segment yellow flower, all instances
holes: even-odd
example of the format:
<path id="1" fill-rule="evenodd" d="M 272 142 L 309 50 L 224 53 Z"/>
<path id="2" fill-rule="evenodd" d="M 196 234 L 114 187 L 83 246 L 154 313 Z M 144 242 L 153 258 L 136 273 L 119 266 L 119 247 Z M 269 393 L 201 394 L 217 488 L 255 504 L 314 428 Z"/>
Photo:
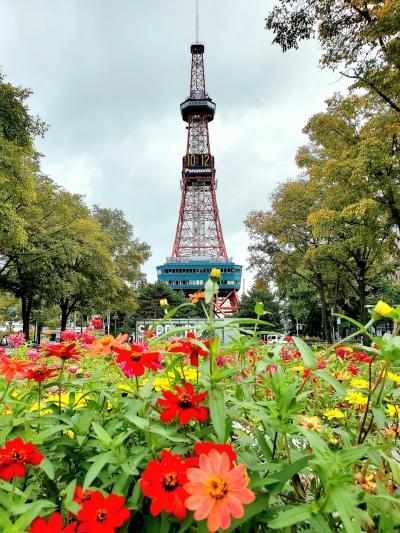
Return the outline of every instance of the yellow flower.
<path id="1" fill-rule="evenodd" d="M 125 392 L 136 393 L 136 391 L 134 388 L 127 384 L 118 384 L 117 387 L 117 389 Z"/>
<path id="2" fill-rule="evenodd" d="M 220 280 L 221 276 L 221 270 L 217 268 L 212 268 L 210 275 L 210 277 L 213 281 L 217 281 Z"/>
<path id="3" fill-rule="evenodd" d="M 299 425 L 307 429 L 311 430 L 320 431 L 321 427 L 321 422 L 319 417 L 317 416 L 310 417 L 303 415 L 299 417 Z"/>
<path id="4" fill-rule="evenodd" d="M 72 439 L 75 438 L 75 434 L 72 430 L 66 429 L 68 430 L 63 430 L 63 434 L 67 436 Z"/>
<path id="5" fill-rule="evenodd" d="M 376 475 L 377 474 L 373 473 L 367 475 L 363 475 L 360 471 L 355 474 L 355 483 L 359 485 L 366 491 L 370 493 L 374 493 L 376 488 Z"/>
<path id="6" fill-rule="evenodd" d="M 343 412 L 336 408 L 332 409 L 324 410 L 323 415 L 329 419 L 327 420 L 331 420 L 335 418 L 342 418 L 345 416 Z"/>
<path id="7" fill-rule="evenodd" d="M 369 382 L 366 380 L 358 378 L 355 378 L 351 380 L 351 386 L 357 389 L 365 389 L 369 390 Z"/>
<path id="8" fill-rule="evenodd" d="M 395 416 L 399 417 L 400 415 L 400 407 L 399 405 L 387 404 L 387 407 L 389 416 Z"/>
<path id="9" fill-rule="evenodd" d="M 292 370 L 296 372 L 301 372 L 303 371 L 305 367 L 301 365 L 297 365 L 297 366 L 292 367 Z"/>
<path id="10" fill-rule="evenodd" d="M 387 378 L 388 379 L 394 381 L 398 384 L 400 384 L 400 376 L 391 372 L 387 372 L 386 376 Z"/>
<path id="11" fill-rule="evenodd" d="M 167 299 L 161 299 L 160 301 L 160 305 L 163 309 L 164 307 L 167 308 L 169 306 L 168 301 Z"/>
<path id="12" fill-rule="evenodd" d="M 381 300 L 376 304 L 376 305 L 374 309 L 375 312 L 382 317 L 388 317 L 393 310 L 395 309 L 388 304 Z"/>
<path id="13" fill-rule="evenodd" d="M 350 404 L 362 405 L 366 405 L 368 400 L 368 397 L 357 391 L 348 391 L 347 396 L 343 399 L 346 401 Z"/>

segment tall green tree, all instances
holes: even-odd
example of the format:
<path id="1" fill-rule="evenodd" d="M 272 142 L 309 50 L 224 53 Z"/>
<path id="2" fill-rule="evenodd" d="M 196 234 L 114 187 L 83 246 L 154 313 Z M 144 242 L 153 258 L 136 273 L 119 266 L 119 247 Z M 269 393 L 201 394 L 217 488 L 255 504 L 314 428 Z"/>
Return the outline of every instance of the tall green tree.
<path id="1" fill-rule="evenodd" d="M 272 324 L 277 331 L 282 325 L 280 303 L 272 292 L 267 284 L 258 280 L 253 285 L 248 293 L 243 295 L 242 296 L 239 303 L 238 310 L 235 316 L 239 317 L 254 318 L 258 318 L 254 310 L 254 309 L 257 302 L 262 302 L 265 310 L 269 312 L 262 318 Z"/>
<path id="2" fill-rule="evenodd" d="M 396 112 L 400 113 L 400 6 L 398 0 L 279 0 L 267 16 L 266 27 L 274 33 L 273 42 L 281 46 L 283 51 L 299 47 L 300 42 L 312 38 L 317 38 L 322 52 L 321 65 L 335 70 L 339 69 L 344 76 L 355 80 L 355 86 L 363 88 L 370 92 Z"/>

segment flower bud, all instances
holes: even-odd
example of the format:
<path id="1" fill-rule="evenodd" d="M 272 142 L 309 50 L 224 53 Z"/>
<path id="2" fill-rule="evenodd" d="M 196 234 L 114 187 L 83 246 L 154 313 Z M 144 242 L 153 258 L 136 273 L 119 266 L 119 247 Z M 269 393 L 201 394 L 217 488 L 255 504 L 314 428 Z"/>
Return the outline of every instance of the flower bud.
<path id="1" fill-rule="evenodd" d="M 211 280 L 216 282 L 220 280 L 221 276 L 221 270 L 217 268 L 214 268 L 211 270 L 210 277 Z"/>
<path id="2" fill-rule="evenodd" d="M 374 311 L 381 317 L 388 317 L 394 310 L 395 309 L 388 304 L 381 300 L 375 305 Z"/>
<path id="3" fill-rule="evenodd" d="M 161 299 L 160 302 L 160 306 L 163 308 L 167 308 L 169 306 L 168 301 L 167 299 Z"/>

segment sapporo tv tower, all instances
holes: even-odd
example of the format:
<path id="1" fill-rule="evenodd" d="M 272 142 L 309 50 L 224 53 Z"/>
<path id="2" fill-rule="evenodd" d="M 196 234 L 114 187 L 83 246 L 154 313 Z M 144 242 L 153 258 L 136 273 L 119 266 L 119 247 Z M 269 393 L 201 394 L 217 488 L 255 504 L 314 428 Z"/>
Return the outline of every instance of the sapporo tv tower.
<path id="1" fill-rule="evenodd" d="M 164 282 L 173 289 L 188 294 L 202 290 L 212 268 L 219 268 L 221 272 L 220 291 L 215 303 L 216 316 L 228 316 L 237 310 L 238 297 L 241 281 L 242 266 L 236 264 L 228 257 L 223 236 L 216 196 L 216 175 L 213 155 L 211 154 L 208 124 L 214 119 L 216 105 L 206 92 L 204 70 L 204 45 L 197 42 L 191 45 L 191 64 L 190 95 L 180 106 L 182 118 L 187 124 L 187 139 L 186 154 L 183 158 L 181 189 L 182 193 L 175 239 L 172 250 L 172 254 L 163 265 L 157 267 L 158 279 Z"/>

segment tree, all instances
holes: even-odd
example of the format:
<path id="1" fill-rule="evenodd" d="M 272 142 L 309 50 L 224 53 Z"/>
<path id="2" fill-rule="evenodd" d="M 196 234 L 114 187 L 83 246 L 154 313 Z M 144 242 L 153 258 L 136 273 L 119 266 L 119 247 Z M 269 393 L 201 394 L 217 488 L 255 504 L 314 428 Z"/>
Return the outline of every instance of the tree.
<path id="1" fill-rule="evenodd" d="M 96 205 L 91 209 L 92 214 L 99 224 L 103 235 L 107 240 L 106 244 L 112 258 L 115 270 L 115 280 L 117 285 L 115 289 L 115 293 L 112 298 L 108 295 L 107 307 L 115 312 L 119 312 L 131 314 L 135 310 L 137 293 L 135 292 L 138 288 L 145 280 L 145 276 L 141 270 L 141 266 L 150 256 L 150 247 L 145 243 L 141 242 L 134 237 L 133 226 L 127 221 L 123 212 L 117 209 L 106 209 Z"/>
<path id="2" fill-rule="evenodd" d="M 268 15 L 265 26 L 274 33 L 273 42 L 279 45 L 284 52 L 293 48 L 297 49 L 301 41 L 317 37 L 322 51 L 321 66 L 333 69 L 341 68 L 344 76 L 355 80 L 355 86 L 366 89 L 383 101 L 387 105 L 398 113 L 400 112 L 400 10 L 398 0 L 374 0 L 370 1 L 350 0 L 279 0 Z"/>
<path id="3" fill-rule="evenodd" d="M 322 327 L 325 338 L 329 341 L 331 337 L 331 329 L 329 325 L 330 308 L 332 304 L 333 294 L 339 275 L 338 270 L 331 262 L 315 252 L 322 244 L 322 240 L 312 234 L 312 229 L 308 222 L 308 218 L 311 213 L 319 209 L 321 200 L 320 186 L 305 179 L 299 179 L 282 184 L 273 192 L 271 209 L 267 211 L 255 211 L 250 213 L 245 222 L 251 238 L 250 251 L 250 265 L 257 270 L 258 276 L 263 279 L 274 280 L 278 285 L 289 277 L 304 281 L 314 287 L 317 292 L 320 305 Z"/>
<path id="4" fill-rule="evenodd" d="M 303 131 L 309 138 L 309 143 L 298 150 L 297 159 L 298 166 L 306 171 L 307 175 L 318 180 L 329 190 L 337 185 L 343 189 L 358 191 L 358 197 L 373 198 L 387 214 L 400 232 L 400 117 L 392 111 L 385 111 L 382 105 L 376 105 L 370 98 L 357 96 L 343 97 L 336 95 L 327 100 L 326 110 L 311 117 Z"/>
<path id="5" fill-rule="evenodd" d="M 274 328 L 278 330 L 281 326 L 281 313 L 280 304 L 275 295 L 272 293 L 267 284 L 257 279 L 248 293 L 243 295 L 240 300 L 238 310 L 234 317 L 257 318 L 257 316 L 254 309 L 257 302 L 262 302 L 265 310 L 269 312 L 262 319 L 272 323 Z"/>
<path id="6" fill-rule="evenodd" d="M 178 306 L 182 304 L 188 304 L 190 302 L 183 292 L 177 292 L 168 287 L 164 282 L 158 281 L 157 282 L 145 284 L 138 290 L 138 296 L 137 300 L 138 308 L 135 313 L 136 318 L 147 318 L 158 319 L 164 317 L 164 311 L 160 304 L 160 300 L 167 299 L 170 309 Z M 175 318 L 204 317 L 203 311 L 194 305 L 185 307 L 180 310 L 175 314 Z"/>

